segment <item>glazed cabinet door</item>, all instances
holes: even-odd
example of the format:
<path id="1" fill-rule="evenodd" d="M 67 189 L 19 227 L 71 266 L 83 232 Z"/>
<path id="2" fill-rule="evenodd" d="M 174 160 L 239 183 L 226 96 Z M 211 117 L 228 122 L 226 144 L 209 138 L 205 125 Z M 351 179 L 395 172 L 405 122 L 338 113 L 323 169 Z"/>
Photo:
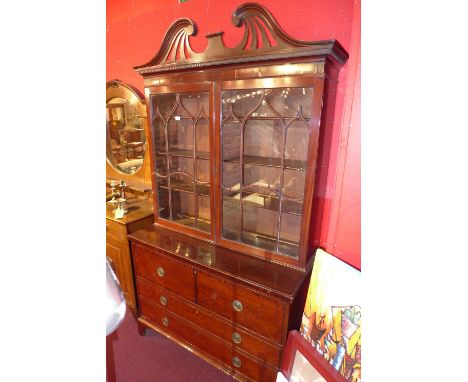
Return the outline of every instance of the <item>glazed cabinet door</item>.
<path id="1" fill-rule="evenodd" d="M 212 180 L 212 131 L 211 124 L 212 96 L 211 85 L 200 84 L 187 86 L 176 86 L 156 88 L 150 88 L 151 93 L 149 97 L 153 153 L 153 176 L 158 207 L 155 215 L 161 224 L 206 238 L 212 238 L 213 227 L 212 204 L 213 197 L 211 189 Z"/>
<path id="2" fill-rule="evenodd" d="M 315 79 L 290 79 L 283 77 L 273 79 L 226 81 L 221 86 L 220 155 L 221 169 L 220 192 L 222 196 L 220 204 L 221 216 L 221 240 L 225 242 L 230 241 L 232 248 L 250 251 L 263 256 L 267 253 L 282 259 L 289 259 L 293 264 L 298 262 L 300 255 L 304 256 L 307 248 L 307 240 L 301 241 L 306 228 L 304 216 L 307 212 L 304 207 L 306 199 L 310 202 L 313 185 L 310 178 L 314 178 L 316 151 L 319 125 L 315 123 L 313 112 Z"/>

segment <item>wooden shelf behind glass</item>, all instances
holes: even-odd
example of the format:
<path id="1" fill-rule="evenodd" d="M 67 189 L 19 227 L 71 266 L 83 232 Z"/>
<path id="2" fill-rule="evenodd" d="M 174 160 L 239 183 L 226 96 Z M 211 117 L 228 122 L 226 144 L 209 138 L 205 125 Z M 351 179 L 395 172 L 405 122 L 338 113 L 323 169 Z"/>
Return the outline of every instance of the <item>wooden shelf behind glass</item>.
<path id="1" fill-rule="evenodd" d="M 175 214 L 177 215 L 173 216 L 173 221 L 183 225 L 198 229 L 206 232 L 210 232 L 211 228 L 211 224 L 210 220 L 200 218 L 200 217 L 196 218 L 193 216 L 182 214 Z M 195 224 L 197 221 L 197 225 Z"/>
<path id="2" fill-rule="evenodd" d="M 281 120 L 288 121 L 297 119 L 297 117 L 295 116 L 284 116 L 280 117 L 264 116 L 258 116 L 250 115 L 247 119 L 247 121 L 252 120 L 273 121 L 277 120 Z M 222 122 L 224 124 L 230 124 L 241 123 L 245 118 L 245 116 L 240 115 L 242 116 L 236 116 L 238 120 L 232 119 L 227 119 Z M 307 123 L 310 119 L 311 118 L 305 117 L 304 116 L 304 119 Z"/>
<path id="3" fill-rule="evenodd" d="M 258 248 L 262 248 L 274 252 L 276 247 L 276 238 L 272 236 L 244 230 L 241 232 L 242 237 L 240 241 L 246 244 L 251 245 Z M 282 254 L 293 257 L 297 256 L 299 248 L 299 243 L 280 239 L 279 242 L 279 252 Z M 223 237 L 227 239 L 235 241 L 239 241 L 238 232 L 235 232 L 228 229 L 224 228 L 223 233 Z"/>
<path id="4" fill-rule="evenodd" d="M 172 156 L 190 158 L 194 158 L 192 150 L 173 150 L 169 149 L 169 155 Z M 202 159 L 209 160 L 210 156 L 209 152 L 207 152 L 197 151 L 195 155 L 196 155 L 195 158 L 198 159 Z M 166 152 L 159 151 L 155 153 L 157 154 L 155 155 L 166 156 Z"/>
<path id="5" fill-rule="evenodd" d="M 243 204 L 251 205 L 251 206 L 259 208 L 268 209 L 277 212 L 279 211 L 279 198 L 275 196 L 267 195 L 255 192 L 248 192 L 244 191 Z M 300 216 L 302 215 L 303 204 L 302 202 L 283 199 L 282 209 L 282 213 Z M 240 192 L 232 192 L 223 196 L 223 201 L 231 203 L 239 203 L 240 197 Z"/>
<path id="6" fill-rule="evenodd" d="M 176 180 L 172 179 L 171 182 L 170 187 L 162 184 L 158 184 L 158 186 L 164 189 L 168 189 L 190 193 L 203 196 L 210 196 L 210 184 L 204 185 L 196 184 L 196 192 L 194 189 L 194 182 L 186 181 L 178 179 Z"/>
<path id="7" fill-rule="evenodd" d="M 265 157 L 249 155 L 244 155 L 244 165 L 248 164 L 261 166 L 281 168 L 281 159 L 272 157 Z M 284 161 L 284 168 L 294 170 L 305 171 L 307 162 L 298 160 L 286 159 Z M 240 157 L 233 157 L 231 158 L 224 159 L 224 162 L 238 164 L 240 164 Z"/>

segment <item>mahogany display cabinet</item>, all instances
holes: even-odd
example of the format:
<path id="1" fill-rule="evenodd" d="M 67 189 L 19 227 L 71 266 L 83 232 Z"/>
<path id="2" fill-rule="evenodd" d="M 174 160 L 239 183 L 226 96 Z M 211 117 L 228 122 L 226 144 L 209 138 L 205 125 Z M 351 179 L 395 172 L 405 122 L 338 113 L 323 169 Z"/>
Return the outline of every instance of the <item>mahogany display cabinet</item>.
<path id="1" fill-rule="evenodd" d="M 285 32 L 267 10 L 258 4 L 248 3 L 237 8 L 232 17 L 233 25 L 244 28 L 243 38 L 235 48 L 224 47 L 221 32 L 209 35 L 207 49 L 200 54 L 191 50 L 189 36 L 196 34 L 196 26 L 190 19 L 178 19 L 168 29 L 159 52 L 150 62 L 135 68 L 144 78 L 150 133 L 149 148 L 152 172 L 155 224 L 130 234 L 137 292 L 138 322 L 141 334 L 149 327 L 167 336 L 239 380 L 275 381 L 288 331 L 299 327 L 312 266 L 314 250 L 310 236 L 314 191 L 321 130 L 329 128 L 322 112 L 334 94 L 329 91 L 348 55 L 337 41 L 308 42 L 294 39 Z"/>

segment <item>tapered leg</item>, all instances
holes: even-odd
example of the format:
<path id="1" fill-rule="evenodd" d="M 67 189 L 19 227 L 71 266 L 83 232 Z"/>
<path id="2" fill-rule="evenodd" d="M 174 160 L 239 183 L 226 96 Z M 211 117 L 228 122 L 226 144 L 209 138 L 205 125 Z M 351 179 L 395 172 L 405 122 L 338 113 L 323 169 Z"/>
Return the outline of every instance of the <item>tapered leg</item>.
<path id="1" fill-rule="evenodd" d="M 147 327 L 142 324 L 139 322 L 137 322 L 138 329 L 139 335 L 144 336 L 145 336 Z"/>

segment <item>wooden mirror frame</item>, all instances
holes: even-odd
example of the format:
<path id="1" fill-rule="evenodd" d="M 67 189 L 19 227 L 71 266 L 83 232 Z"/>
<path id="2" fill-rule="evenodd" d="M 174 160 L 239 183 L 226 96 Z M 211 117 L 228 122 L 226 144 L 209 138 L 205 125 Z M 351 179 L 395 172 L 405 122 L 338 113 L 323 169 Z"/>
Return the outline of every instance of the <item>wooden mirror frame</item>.
<path id="1" fill-rule="evenodd" d="M 142 191 L 142 193 L 151 191 L 151 174 L 148 143 L 149 141 L 146 104 L 146 100 L 143 94 L 131 85 L 126 84 L 116 79 L 106 82 L 106 105 L 109 100 L 113 98 L 123 98 L 134 104 L 138 113 L 143 116 L 142 120 L 146 141 L 146 149 L 144 153 L 142 166 L 133 174 L 128 174 L 117 169 L 111 164 L 107 154 L 107 146 L 106 149 L 106 184 L 110 183 L 110 180 L 124 180 L 134 192 Z"/>

